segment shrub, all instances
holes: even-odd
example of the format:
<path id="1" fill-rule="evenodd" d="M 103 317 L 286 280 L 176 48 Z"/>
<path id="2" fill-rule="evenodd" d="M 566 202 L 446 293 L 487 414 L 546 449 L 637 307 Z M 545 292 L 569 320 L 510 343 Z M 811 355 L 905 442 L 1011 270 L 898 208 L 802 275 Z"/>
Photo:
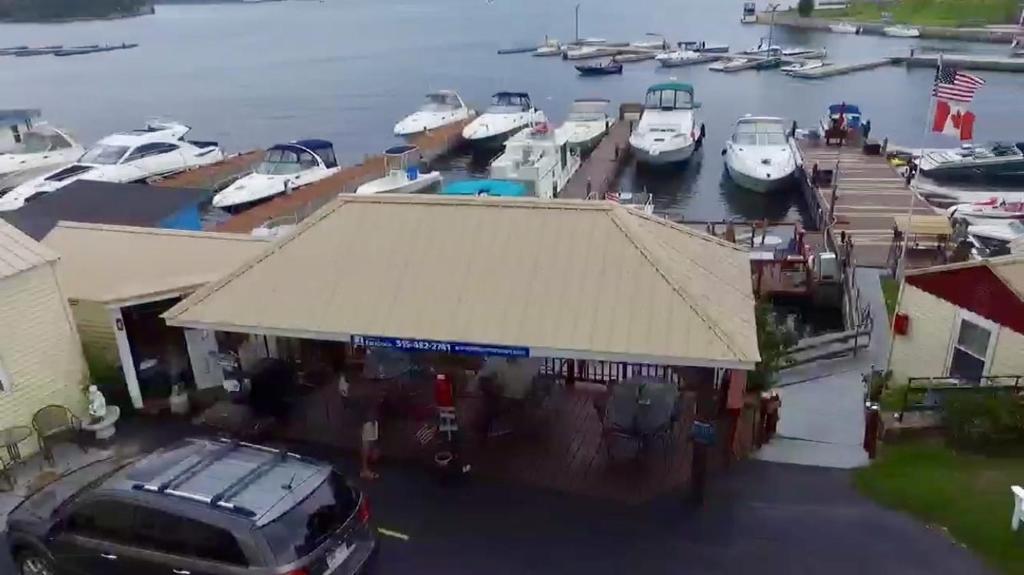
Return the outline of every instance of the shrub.
<path id="1" fill-rule="evenodd" d="M 800 0 L 797 8 L 798 12 L 801 17 L 806 17 L 810 16 L 813 12 L 815 7 L 815 0 Z"/>
<path id="2" fill-rule="evenodd" d="M 755 309 L 758 344 L 761 360 L 757 365 L 754 371 L 749 374 L 748 385 L 748 391 L 763 391 L 772 387 L 776 382 L 778 373 L 787 363 L 787 350 L 797 343 L 797 335 L 786 326 L 777 321 L 772 313 L 771 304 L 759 303 Z"/>
<path id="3" fill-rule="evenodd" d="M 994 389 L 989 390 L 963 391 L 948 394 L 943 403 L 943 421 L 948 440 L 952 445 L 983 451 L 1001 451 L 1013 448 L 1019 449 L 1024 443 L 1024 402 L 1014 395 Z"/>

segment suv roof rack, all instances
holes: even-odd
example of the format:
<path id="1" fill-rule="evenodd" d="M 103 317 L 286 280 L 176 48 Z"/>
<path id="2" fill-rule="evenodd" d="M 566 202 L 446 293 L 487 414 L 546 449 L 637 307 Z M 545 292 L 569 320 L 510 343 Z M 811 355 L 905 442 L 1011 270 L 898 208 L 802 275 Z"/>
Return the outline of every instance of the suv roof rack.
<path id="1" fill-rule="evenodd" d="M 210 505 L 218 505 L 227 500 L 229 495 L 233 495 L 249 486 L 279 464 L 287 459 L 289 454 L 286 450 L 282 449 L 271 453 L 269 457 L 258 465 L 242 475 L 233 481 L 219 492 L 210 498 Z"/>

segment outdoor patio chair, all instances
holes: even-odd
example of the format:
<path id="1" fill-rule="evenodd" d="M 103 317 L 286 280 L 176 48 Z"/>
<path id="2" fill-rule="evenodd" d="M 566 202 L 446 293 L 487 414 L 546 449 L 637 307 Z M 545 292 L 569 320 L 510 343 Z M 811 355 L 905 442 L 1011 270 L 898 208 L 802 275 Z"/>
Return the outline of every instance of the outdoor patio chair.
<path id="1" fill-rule="evenodd" d="M 43 453 L 45 458 L 51 465 L 55 464 L 52 448 L 55 444 L 67 442 L 74 443 L 86 453 L 81 432 L 81 420 L 66 407 L 61 405 L 49 405 L 37 411 L 32 418 L 32 427 L 38 438 L 40 449 Z"/>

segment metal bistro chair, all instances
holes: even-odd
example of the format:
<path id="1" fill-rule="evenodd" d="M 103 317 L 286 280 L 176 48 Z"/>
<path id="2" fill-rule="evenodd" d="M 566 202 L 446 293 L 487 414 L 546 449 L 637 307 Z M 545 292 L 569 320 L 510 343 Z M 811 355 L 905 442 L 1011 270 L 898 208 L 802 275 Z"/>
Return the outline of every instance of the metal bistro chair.
<path id="1" fill-rule="evenodd" d="M 74 443 L 85 453 L 86 449 L 82 442 L 81 425 L 81 420 L 66 407 L 61 405 L 49 405 L 38 410 L 32 417 L 32 426 L 38 438 L 40 449 L 43 453 L 45 458 L 51 465 L 55 464 L 52 448 L 55 444 L 68 442 Z"/>

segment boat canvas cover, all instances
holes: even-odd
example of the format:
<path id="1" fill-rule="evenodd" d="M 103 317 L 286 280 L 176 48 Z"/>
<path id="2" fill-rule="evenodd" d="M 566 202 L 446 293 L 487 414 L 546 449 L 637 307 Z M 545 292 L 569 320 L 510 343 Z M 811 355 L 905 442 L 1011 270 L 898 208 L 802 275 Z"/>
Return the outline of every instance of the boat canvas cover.
<path id="1" fill-rule="evenodd" d="M 169 325 L 338 341 L 360 336 L 526 348 L 534 357 L 562 357 L 662 364 L 751 369 L 759 359 L 749 256 L 745 249 L 674 223 L 610 202 L 521 198 L 470 198 L 421 195 L 340 196 L 308 218 L 292 233 L 226 277 L 203 288 L 164 314 Z M 634 297 L 643 297 L 644 306 L 622 305 Z M 345 265 L 334 265 L 343 252 Z M 351 250 L 355 244 L 373 248 Z"/>
<path id="2" fill-rule="evenodd" d="M 329 141 L 320 139 L 306 139 L 293 142 L 294 146 L 299 146 L 312 152 L 322 160 L 327 168 L 333 168 L 338 166 L 333 148 L 333 144 Z M 294 147 L 287 144 L 273 146 L 271 149 L 294 149 Z"/>

